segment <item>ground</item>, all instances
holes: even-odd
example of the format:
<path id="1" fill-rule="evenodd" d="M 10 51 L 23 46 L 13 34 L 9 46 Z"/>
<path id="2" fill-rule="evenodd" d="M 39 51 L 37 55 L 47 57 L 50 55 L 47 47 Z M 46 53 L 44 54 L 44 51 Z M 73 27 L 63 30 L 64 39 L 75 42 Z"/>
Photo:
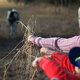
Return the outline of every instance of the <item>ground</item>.
<path id="1" fill-rule="evenodd" d="M 61 7 L 61 13 L 55 13 L 54 10 L 54 6 L 49 4 L 46 5 L 46 4 L 37 5 L 33 4 L 28 4 L 25 6 L 21 4 L 18 4 L 18 8 L 17 6 L 8 7 L 10 6 L 4 7 L 6 6 L 1 6 L 0 11 L 0 25 L 1 23 L 0 30 L 0 80 L 5 80 L 3 79 L 4 77 L 4 63 L 9 62 L 13 57 L 15 53 L 13 53 L 8 57 L 4 59 L 1 62 L 1 59 L 11 52 L 18 43 L 23 40 L 24 30 L 25 30 L 19 22 L 17 29 L 17 34 L 15 39 L 8 39 L 8 32 L 7 23 L 6 19 L 7 11 L 9 8 L 15 8 L 19 11 L 20 15 L 20 21 L 21 21 L 27 26 L 29 20 L 32 15 L 35 15 L 36 19 L 35 35 L 37 36 L 48 37 L 65 37 L 67 38 L 72 37 L 78 35 L 79 35 L 78 18 L 77 12 L 78 6 L 75 7 L 77 8 L 72 8 L 70 9 L 70 13 L 68 13 L 68 9 L 66 8 Z M 18 80 L 18 79 L 20 80 L 18 75 L 16 78 L 17 72 L 16 74 L 14 69 L 13 71 L 14 68 L 11 68 L 7 73 L 8 78 L 6 79 L 11 80 Z M 41 74 L 42 73 L 41 77 L 40 78 L 41 80 L 49 80 L 47 76 L 46 78 L 44 74 L 42 70 Z M 18 47 L 20 48 L 23 44 L 22 44 Z M 45 77 L 45 79 L 43 78 Z"/>

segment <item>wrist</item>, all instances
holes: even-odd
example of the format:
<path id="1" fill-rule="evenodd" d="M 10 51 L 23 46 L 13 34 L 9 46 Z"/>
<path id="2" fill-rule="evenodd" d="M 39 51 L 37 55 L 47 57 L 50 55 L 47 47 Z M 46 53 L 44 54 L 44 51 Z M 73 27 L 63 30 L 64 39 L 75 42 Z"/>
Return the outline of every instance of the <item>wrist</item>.
<path id="1" fill-rule="evenodd" d="M 51 56 L 55 51 L 50 50 L 49 52 Z"/>

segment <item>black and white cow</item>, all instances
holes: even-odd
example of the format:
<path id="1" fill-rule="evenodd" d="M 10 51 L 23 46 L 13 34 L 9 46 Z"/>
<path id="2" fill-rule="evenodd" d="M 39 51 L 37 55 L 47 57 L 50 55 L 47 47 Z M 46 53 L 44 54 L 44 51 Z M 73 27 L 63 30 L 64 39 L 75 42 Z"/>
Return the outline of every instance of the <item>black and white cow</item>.
<path id="1" fill-rule="evenodd" d="M 12 10 L 8 10 L 7 15 L 8 27 L 9 31 L 8 35 L 9 33 L 9 38 L 12 36 L 14 39 L 16 32 L 17 22 L 19 19 L 19 14 L 17 10 L 15 9 L 10 9 Z"/>

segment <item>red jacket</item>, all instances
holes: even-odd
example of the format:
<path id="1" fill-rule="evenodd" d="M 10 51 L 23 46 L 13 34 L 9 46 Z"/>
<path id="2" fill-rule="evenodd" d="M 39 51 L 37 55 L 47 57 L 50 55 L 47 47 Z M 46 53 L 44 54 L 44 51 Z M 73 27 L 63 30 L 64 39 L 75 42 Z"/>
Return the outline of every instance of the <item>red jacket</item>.
<path id="1" fill-rule="evenodd" d="M 40 60 L 39 65 L 44 70 L 45 73 L 49 78 L 52 79 L 52 78 L 58 78 L 59 80 L 80 80 L 80 77 L 75 75 L 75 74 L 68 73 L 67 71 L 64 70 L 63 68 L 64 68 L 74 73 L 76 71 L 74 70 L 74 66 L 70 63 L 67 55 L 63 55 L 63 54 L 61 54 L 60 52 L 57 51 L 57 52 L 55 52 L 52 54 L 51 60 L 48 59 L 48 58 L 44 57 Z M 60 66 L 56 64 L 56 61 L 57 63 L 60 63 Z M 55 57 L 56 54 L 56 57 Z M 55 58 L 54 57 L 55 57 Z M 54 59 L 53 59 L 54 58 Z"/>

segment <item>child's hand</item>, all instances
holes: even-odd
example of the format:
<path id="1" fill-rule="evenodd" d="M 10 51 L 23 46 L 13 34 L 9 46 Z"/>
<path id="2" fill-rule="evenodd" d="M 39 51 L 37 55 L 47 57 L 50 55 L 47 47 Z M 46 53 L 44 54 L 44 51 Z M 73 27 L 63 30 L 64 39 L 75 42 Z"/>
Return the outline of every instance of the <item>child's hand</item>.
<path id="1" fill-rule="evenodd" d="M 39 65 L 38 65 L 40 61 L 42 58 L 43 57 L 39 57 L 35 58 L 36 59 L 32 62 L 32 66 L 36 68 L 39 68 Z"/>
<path id="2" fill-rule="evenodd" d="M 54 52 L 56 52 L 47 48 L 42 47 L 40 50 L 40 53 L 43 54 L 44 53 L 46 55 L 50 55 Z"/>
<path id="3" fill-rule="evenodd" d="M 35 36 L 33 35 L 29 35 L 28 38 L 28 42 L 33 43 L 34 43 L 34 40 Z"/>

